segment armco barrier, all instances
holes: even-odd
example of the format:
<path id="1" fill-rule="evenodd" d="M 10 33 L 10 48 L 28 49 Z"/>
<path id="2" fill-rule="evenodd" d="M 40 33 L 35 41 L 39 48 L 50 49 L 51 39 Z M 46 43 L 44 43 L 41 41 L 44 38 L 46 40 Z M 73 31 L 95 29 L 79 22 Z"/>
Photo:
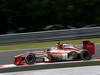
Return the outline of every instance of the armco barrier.
<path id="1" fill-rule="evenodd" d="M 35 65 L 34 63 L 34 65 L 24 66 L 19 66 L 7 68 L 0 68 L 0 73 L 11 72 L 23 71 L 30 70 L 39 70 L 48 69 L 61 68 L 73 67 L 86 66 L 100 65 L 100 61 L 98 60 L 93 60 L 89 61 L 78 61 L 74 62 L 76 61 L 72 62 L 64 62 L 58 63 L 44 64 L 39 64 Z"/>
<path id="2" fill-rule="evenodd" d="M 100 35 L 100 27 L 93 27 L 91 28 L 86 28 L 74 29 L 70 29 L 58 30 L 48 31 L 36 32 L 24 33 L 12 34 L 0 35 L 0 44 L 4 44 L 17 43 L 30 42 L 34 42 L 49 41 L 60 40 L 75 39 L 80 38 L 95 37 L 99 37 Z"/>

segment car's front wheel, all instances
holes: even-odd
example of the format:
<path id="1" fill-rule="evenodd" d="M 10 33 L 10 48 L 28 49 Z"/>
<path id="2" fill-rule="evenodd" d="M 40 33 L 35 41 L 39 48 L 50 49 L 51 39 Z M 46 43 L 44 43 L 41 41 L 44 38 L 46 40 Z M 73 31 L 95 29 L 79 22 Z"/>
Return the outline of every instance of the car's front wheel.
<path id="1" fill-rule="evenodd" d="M 35 55 L 36 54 L 30 53 L 25 57 L 25 62 L 28 64 L 34 64 L 36 62 L 36 58 Z"/>

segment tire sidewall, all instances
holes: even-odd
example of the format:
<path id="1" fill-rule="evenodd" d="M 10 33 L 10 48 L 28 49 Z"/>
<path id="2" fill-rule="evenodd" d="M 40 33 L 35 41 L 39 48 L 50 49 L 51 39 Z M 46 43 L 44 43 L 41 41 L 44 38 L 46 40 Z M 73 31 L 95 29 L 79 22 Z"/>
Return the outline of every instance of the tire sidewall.
<path id="1" fill-rule="evenodd" d="M 27 64 L 34 64 L 36 60 L 35 54 L 31 53 L 29 53 L 25 58 L 26 65 Z M 30 61 L 28 60 L 29 58 L 30 55 L 32 57 Z"/>
<path id="2" fill-rule="evenodd" d="M 84 50 L 80 52 L 80 56 L 82 60 L 90 60 L 91 58 L 91 57 L 88 51 L 86 50 Z"/>

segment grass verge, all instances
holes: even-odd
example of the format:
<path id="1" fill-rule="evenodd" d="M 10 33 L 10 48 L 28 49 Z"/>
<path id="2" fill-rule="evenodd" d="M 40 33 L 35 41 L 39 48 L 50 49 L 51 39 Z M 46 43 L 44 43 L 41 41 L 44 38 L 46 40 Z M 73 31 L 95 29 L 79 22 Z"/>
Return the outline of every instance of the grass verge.
<path id="1" fill-rule="evenodd" d="M 51 41 L 53 42 L 49 42 L 35 43 L 25 43 L 21 44 L 7 45 L 2 45 L 0 46 L 0 50 L 13 50 L 20 49 L 18 50 L 22 49 L 35 48 L 39 48 L 48 47 L 55 46 L 55 44 L 59 41 Z M 82 44 L 82 41 L 85 40 L 89 40 L 95 43 L 100 43 L 100 38 L 88 38 L 90 39 L 85 39 L 71 40 L 63 40 L 60 42 L 67 42 L 73 44 Z"/>

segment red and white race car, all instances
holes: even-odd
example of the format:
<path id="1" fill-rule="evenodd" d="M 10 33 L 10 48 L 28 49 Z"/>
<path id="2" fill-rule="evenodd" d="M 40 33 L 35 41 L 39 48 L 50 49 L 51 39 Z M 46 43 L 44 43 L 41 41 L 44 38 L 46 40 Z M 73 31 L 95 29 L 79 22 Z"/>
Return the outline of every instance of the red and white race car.
<path id="1" fill-rule="evenodd" d="M 91 58 L 95 53 L 95 44 L 89 41 L 83 41 L 83 47 L 82 48 L 75 46 L 71 44 L 63 43 L 59 42 L 57 43 L 57 47 L 53 47 L 45 50 L 43 51 L 35 51 L 23 53 L 16 56 L 15 57 L 14 65 L 15 64 L 16 65 L 31 64 L 37 63 L 40 62 L 54 62 L 61 61 L 76 60 L 87 60 L 91 59 Z"/>

